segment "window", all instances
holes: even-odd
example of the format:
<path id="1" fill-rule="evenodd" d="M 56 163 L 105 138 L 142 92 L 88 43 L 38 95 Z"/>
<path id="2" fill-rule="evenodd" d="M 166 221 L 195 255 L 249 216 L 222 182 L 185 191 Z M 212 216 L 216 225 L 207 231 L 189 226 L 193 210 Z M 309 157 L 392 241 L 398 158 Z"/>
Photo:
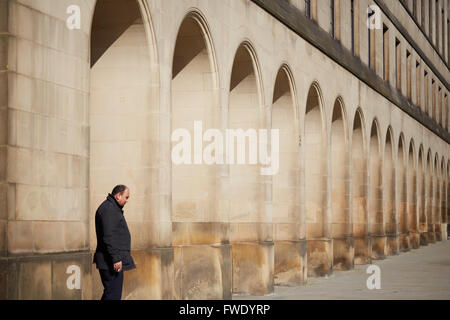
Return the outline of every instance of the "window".
<path id="1" fill-rule="evenodd" d="M 400 42 L 396 37 L 395 42 L 396 50 L 395 54 L 396 66 L 396 87 L 400 92 L 401 90 L 401 49 Z"/>
<path id="2" fill-rule="evenodd" d="M 330 22 L 331 26 L 330 27 L 331 35 L 334 39 L 335 37 L 335 4 L 335 0 L 330 0 L 331 17 Z"/>
<path id="3" fill-rule="evenodd" d="M 312 20 L 317 21 L 317 0 L 304 0 L 305 4 L 305 13 L 306 17 Z"/>
<path id="4" fill-rule="evenodd" d="M 425 15 L 426 17 L 425 8 L 425 1 L 427 0 L 420 0 L 421 2 L 421 27 L 422 27 L 424 31 L 425 29 Z"/>
<path id="5" fill-rule="evenodd" d="M 413 15 L 414 19 L 418 20 L 417 16 L 418 12 L 417 11 L 417 1 L 419 0 L 413 0 Z"/>
<path id="6" fill-rule="evenodd" d="M 351 5 L 350 11 L 351 9 L 351 49 L 353 54 L 355 54 L 355 28 L 354 21 L 355 23 L 354 10 L 354 0 L 351 0 L 350 7 Z"/>
<path id="7" fill-rule="evenodd" d="M 445 23 L 444 11 L 442 8 L 441 15 L 441 21 L 442 26 L 441 35 L 442 36 L 441 43 L 442 47 L 441 51 L 443 56 L 445 56 Z"/>
<path id="8" fill-rule="evenodd" d="M 439 33 L 439 4 L 438 0 L 436 0 L 435 5 L 435 43 L 438 50 L 439 52 L 439 38 L 440 40 Z"/>
<path id="9" fill-rule="evenodd" d="M 425 103 L 425 111 L 429 116 L 429 88 L 428 77 L 428 73 L 426 70 L 424 73 L 424 85 Z"/>
<path id="10" fill-rule="evenodd" d="M 333 37 L 337 40 L 341 40 L 341 0 L 332 0 L 331 2 L 332 8 L 331 13 L 332 23 Z M 345 0 L 343 1 L 347 1 L 349 0 Z"/>
<path id="11" fill-rule="evenodd" d="M 389 37 L 388 28 L 387 26 L 383 24 L 383 79 L 389 82 Z"/>
<path id="12" fill-rule="evenodd" d="M 443 112 L 445 113 L 444 126 L 447 131 L 448 129 L 448 111 L 449 113 L 448 106 L 449 108 L 448 103 L 448 98 L 447 94 L 445 94 L 444 99 L 444 110 Z"/>
<path id="13" fill-rule="evenodd" d="M 436 80 L 432 79 L 431 91 L 432 97 L 432 106 L 431 115 L 432 119 L 436 120 L 436 96 L 435 81 Z"/>
<path id="14" fill-rule="evenodd" d="M 311 18 L 311 5 L 310 0 L 305 0 L 305 13 L 306 17 Z"/>
<path id="15" fill-rule="evenodd" d="M 406 65 L 407 71 L 406 69 L 407 77 L 407 97 L 410 101 L 412 96 L 411 79 L 411 54 L 407 49 L 406 58 Z"/>
<path id="16" fill-rule="evenodd" d="M 438 103 L 437 110 L 436 121 L 440 124 L 442 125 L 442 93 L 440 85 L 438 88 Z"/>
<path id="17" fill-rule="evenodd" d="M 318 4 L 317 1 L 319 0 L 309 0 L 310 2 L 310 16 L 312 20 L 317 21 L 318 21 L 317 8 Z"/>
<path id="18" fill-rule="evenodd" d="M 373 28 L 368 28 L 368 60 L 369 68 L 376 70 L 376 65 L 375 67 L 376 61 L 376 56 L 375 29 Z M 368 18 L 369 20 L 371 16 L 375 14 L 375 12 L 371 10 L 369 6 L 368 11 Z"/>
<path id="19" fill-rule="evenodd" d="M 417 60 L 416 62 L 416 103 L 419 108 L 422 109 L 421 94 L 421 71 L 420 64 Z"/>
<path id="20" fill-rule="evenodd" d="M 438 0 L 436 0 L 436 3 L 434 7 L 435 14 L 434 19 L 436 30 L 435 32 L 436 36 L 436 47 L 438 50 L 439 52 L 439 4 Z"/>
<path id="21" fill-rule="evenodd" d="M 431 42 L 433 38 L 433 31 L 432 33 L 433 25 L 433 21 L 432 17 L 433 13 L 432 8 L 432 0 L 429 0 L 429 5 L 428 9 L 429 17 L 429 30 L 428 34 Z"/>

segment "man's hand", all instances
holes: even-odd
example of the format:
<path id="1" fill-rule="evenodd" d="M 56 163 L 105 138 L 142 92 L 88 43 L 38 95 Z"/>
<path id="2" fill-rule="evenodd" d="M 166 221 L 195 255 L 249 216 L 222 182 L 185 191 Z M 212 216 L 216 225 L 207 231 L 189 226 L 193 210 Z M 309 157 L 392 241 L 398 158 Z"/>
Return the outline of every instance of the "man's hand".
<path id="1" fill-rule="evenodd" d="M 120 262 L 114 263 L 113 268 L 114 266 L 114 271 L 116 272 L 120 272 L 122 269 L 122 261 L 118 261 Z"/>

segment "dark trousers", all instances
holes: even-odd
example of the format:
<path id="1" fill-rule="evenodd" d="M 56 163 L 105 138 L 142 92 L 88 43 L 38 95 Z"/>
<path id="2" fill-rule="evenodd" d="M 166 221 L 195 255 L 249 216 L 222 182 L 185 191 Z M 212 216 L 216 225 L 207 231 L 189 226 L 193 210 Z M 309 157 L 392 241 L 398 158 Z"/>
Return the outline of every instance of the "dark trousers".
<path id="1" fill-rule="evenodd" d="M 104 289 L 103 294 L 100 300 L 121 300 L 123 281 L 123 271 L 117 272 L 111 270 L 105 269 L 99 269 L 101 279 Z"/>

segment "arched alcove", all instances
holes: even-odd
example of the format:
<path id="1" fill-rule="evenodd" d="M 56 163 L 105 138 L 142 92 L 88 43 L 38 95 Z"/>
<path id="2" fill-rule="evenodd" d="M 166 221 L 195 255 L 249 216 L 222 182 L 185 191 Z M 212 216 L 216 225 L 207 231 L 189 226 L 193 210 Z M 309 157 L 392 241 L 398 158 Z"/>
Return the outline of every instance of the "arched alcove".
<path id="1" fill-rule="evenodd" d="M 397 160 L 396 164 L 397 170 L 398 210 L 398 222 L 399 244 L 399 249 L 402 251 L 408 251 L 410 246 L 409 241 L 409 234 L 407 209 L 407 182 L 406 169 L 407 167 L 406 148 L 403 134 L 400 134 L 398 145 L 397 154 Z"/>
<path id="2" fill-rule="evenodd" d="M 427 184 L 427 180 L 426 171 L 427 173 L 426 161 L 424 153 L 423 145 L 422 144 L 419 150 L 418 167 L 418 201 L 417 199 L 418 207 L 419 223 L 420 241 L 420 245 L 427 245 L 428 241 L 427 213 L 427 209 L 426 205 L 427 203 L 426 196 Z"/>
<path id="3" fill-rule="evenodd" d="M 427 243 L 434 243 L 435 241 L 434 223 L 433 214 L 433 170 L 432 165 L 433 167 L 433 161 L 431 152 L 430 148 L 427 155 L 426 168 L 425 197 L 426 220 L 427 226 Z"/>
<path id="4" fill-rule="evenodd" d="M 447 238 L 447 225 L 448 223 L 446 211 L 446 179 L 445 160 L 443 156 L 441 160 L 440 175 L 440 211 L 439 213 L 441 221 L 441 237 L 444 242 Z"/>
<path id="5" fill-rule="evenodd" d="M 446 170 L 446 208 L 445 212 L 447 219 L 447 235 L 450 235 L 450 190 L 450 160 L 448 160 Z"/>
<path id="6" fill-rule="evenodd" d="M 410 245 L 411 248 L 416 249 L 418 248 L 420 243 L 419 230 L 418 204 L 419 200 L 419 193 L 418 186 L 420 182 L 417 172 L 418 172 L 418 167 L 416 163 L 415 156 L 415 149 L 414 140 L 411 139 L 409 147 L 408 155 L 407 192 L 407 200 L 408 206 L 407 210 L 408 218 L 408 225 Z"/>
<path id="7" fill-rule="evenodd" d="M 352 178 L 352 212 L 353 220 L 352 220 L 354 244 L 354 264 L 368 264 L 371 260 L 369 234 L 367 195 L 367 178 L 365 138 L 365 126 L 361 109 L 357 109 L 353 122 L 352 145 L 351 152 L 352 160 L 351 164 Z"/>
<path id="8" fill-rule="evenodd" d="M 334 104 L 331 125 L 331 152 L 330 157 L 331 179 L 331 236 L 333 240 L 333 269 L 338 270 L 347 270 L 353 268 L 353 252 L 352 229 L 348 202 L 349 188 L 349 171 L 347 129 L 344 106 L 342 101 L 339 97 Z"/>
<path id="9" fill-rule="evenodd" d="M 371 252 L 372 259 L 383 259 L 385 256 L 385 250 L 386 240 L 384 228 L 384 220 L 382 202 L 382 165 L 380 147 L 380 136 L 378 122 L 374 120 L 371 127 L 370 139 L 369 162 L 370 177 L 369 184 L 369 228 L 372 251 Z"/>
<path id="10" fill-rule="evenodd" d="M 171 180 L 172 190 L 172 243 L 174 247 L 174 267 L 176 296 L 180 299 L 219 299 L 231 297 L 231 271 L 228 266 L 231 262 L 230 251 L 221 244 L 228 240 L 224 226 L 226 218 L 220 217 L 217 202 L 219 190 L 218 179 L 219 166 L 224 160 L 219 158 L 222 154 L 222 150 L 218 149 L 209 150 L 209 146 L 223 145 L 223 139 L 219 136 L 209 136 L 211 144 L 206 143 L 207 132 L 220 128 L 220 110 L 218 102 L 218 78 L 214 51 L 206 22 L 198 12 L 190 12 L 185 17 L 179 27 L 173 54 L 171 92 L 172 104 L 171 108 L 172 150 Z"/>
<path id="11" fill-rule="evenodd" d="M 242 130 L 247 133 L 245 141 L 234 143 L 228 151 L 229 161 L 229 200 L 230 240 L 232 245 L 233 293 L 266 294 L 273 291 L 273 243 L 271 238 L 272 234 L 266 221 L 264 178 L 260 171 L 261 167 L 257 162 L 256 150 L 257 130 L 265 128 L 264 115 L 262 111 L 262 91 L 257 60 L 253 48 L 249 43 L 245 42 L 240 45 L 234 57 L 230 82 L 228 118 L 228 128 L 232 130 Z M 243 163 L 239 163 L 237 156 L 238 148 L 245 157 Z M 229 141 L 238 141 L 233 138 Z"/>
<path id="12" fill-rule="evenodd" d="M 158 75 L 151 24 L 145 6 L 141 1 L 131 0 L 119 0 L 115 1 L 97 0 L 91 26 L 90 59 L 91 64 L 90 75 L 89 120 L 90 124 L 90 209 L 91 249 L 95 249 L 95 225 L 94 220 L 95 210 L 116 184 L 126 184 L 130 190 L 130 200 L 124 209 L 131 236 L 132 255 L 137 265 L 144 266 L 151 260 L 153 265 L 160 264 L 164 269 L 170 261 L 162 261 L 160 248 L 170 246 L 170 239 L 164 236 L 162 230 L 170 230 L 170 222 L 166 220 L 165 212 L 152 210 L 158 206 L 161 200 L 158 179 L 160 169 L 152 154 L 161 142 L 154 137 L 159 120 L 152 112 L 158 100 Z M 155 268 L 144 268 L 140 267 L 128 272 L 122 296 L 125 299 L 151 299 L 172 298 L 172 292 L 165 289 L 173 279 L 171 275 Z M 101 284 L 94 271 L 93 287 L 94 297 L 101 295 Z"/>
<path id="13" fill-rule="evenodd" d="M 272 106 L 272 129 L 279 130 L 279 154 L 280 164 L 278 173 L 272 176 L 272 214 L 274 233 L 274 277 L 275 284 L 300 283 L 305 281 L 305 254 L 302 244 L 298 241 L 301 237 L 300 231 L 302 227 L 300 213 L 300 164 L 298 118 L 295 92 L 291 74 L 287 66 L 283 66 L 278 71 L 274 87 Z"/>
<path id="14" fill-rule="evenodd" d="M 326 140 L 323 119 L 323 109 L 319 86 L 315 82 L 309 89 L 306 102 L 304 130 L 304 153 L 305 167 L 304 171 L 305 183 L 305 195 L 306 227 L 308 259 L 308 276 L 319 276 L 328 275 L 331 271 L 332 261 L 330 261 L 328 253 L 331 251 L 331 244 L 329 238 L 326 213 L 326 197 L 327 193 L 326 180 L 326 151 L 325 146 Z"/>
<path id="15" fill-rule="evenodd" d="M 386 255 L 394 255 L 398 253 L 398 238 L 397 236 L 398 230 L 396 212 L 396 203 L 395 205 L 396 198 L 395 175 L 396 171 L 395 168 L 394 151 L 395 141 L 394 143 L 392 128 L 389 127 L 386 134 L 385 147 L 383 165 L 383 206 L 386 240 Z"/>
<path id="16" fill-rule="evenodd" d="M 434 158 L 433 179 L 433 217 L 434 223 L 435 241 L 442 241 L 441 229 L 441 225 L 440 202 L 440 180 L 441 182 L 440 175 L 439 155 L 436 153 Z"/>

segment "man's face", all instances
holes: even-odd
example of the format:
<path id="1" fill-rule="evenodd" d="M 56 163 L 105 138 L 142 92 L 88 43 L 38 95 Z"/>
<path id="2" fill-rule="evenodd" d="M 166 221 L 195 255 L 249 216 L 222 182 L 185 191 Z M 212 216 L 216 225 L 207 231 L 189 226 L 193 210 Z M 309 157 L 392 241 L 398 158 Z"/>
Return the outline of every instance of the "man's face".
<path id="1" fill-rule="evenodd" d="M 123 193 L 123 194 L 118 193 L 114 196 L 116 200 L 120 206 L 124 207 L 126 203 L 127 203 L 130 195 L 129 190 L 130 189 L 125 189 Z"/>

